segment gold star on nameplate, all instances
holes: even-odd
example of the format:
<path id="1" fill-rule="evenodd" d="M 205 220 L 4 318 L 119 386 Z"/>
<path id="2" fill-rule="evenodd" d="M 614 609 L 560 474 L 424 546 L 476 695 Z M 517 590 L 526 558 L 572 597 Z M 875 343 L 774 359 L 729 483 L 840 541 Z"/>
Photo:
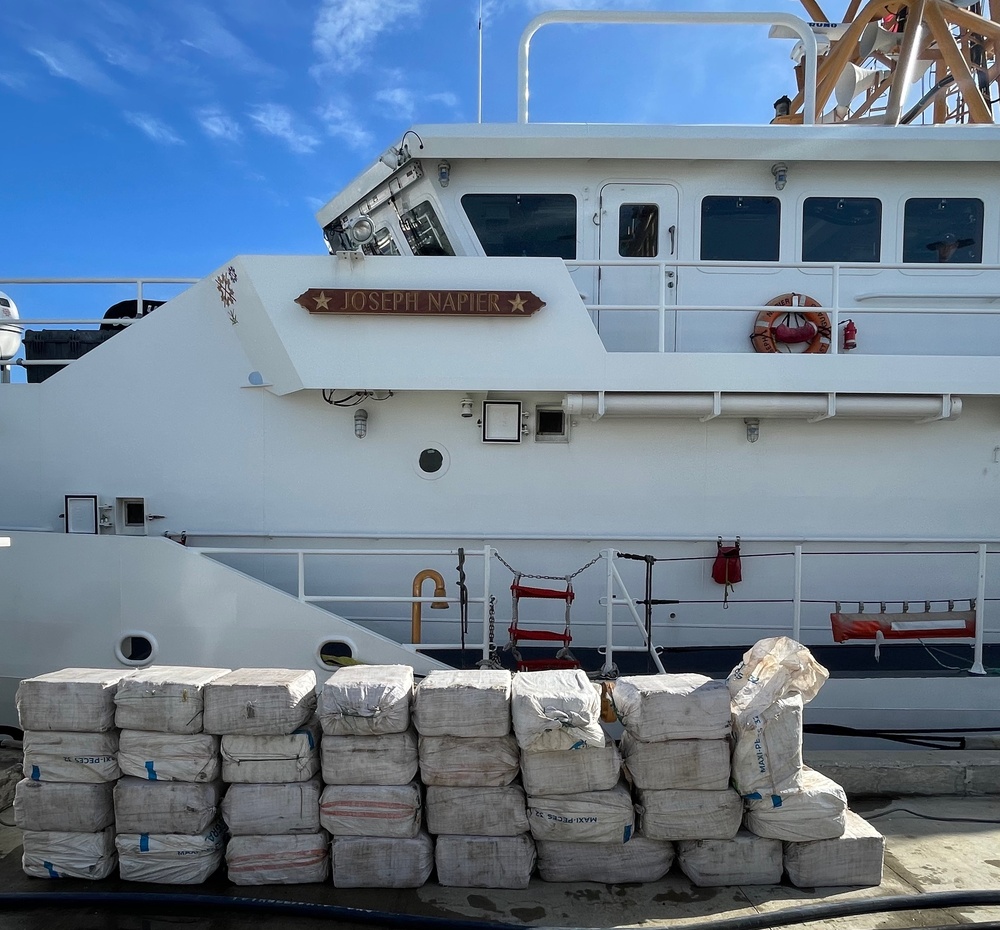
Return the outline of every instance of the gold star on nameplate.
<path id="1" fill-rule="evenodd" d="M 314 298 L 315 309 L 318 310 L 321 308 L 325 310 L 329 310 L 330 297 L 326 296 L 325 291 L 320 291 L 319 295 Z"/>
<path id="2" fill-rule="evenodd" d="M 509 300 L 511 307 L 511 311 L 514 313 L 525 313 L 525 302 L 521 297 L 520 293 L 516 293 L 514 298 Z"/>

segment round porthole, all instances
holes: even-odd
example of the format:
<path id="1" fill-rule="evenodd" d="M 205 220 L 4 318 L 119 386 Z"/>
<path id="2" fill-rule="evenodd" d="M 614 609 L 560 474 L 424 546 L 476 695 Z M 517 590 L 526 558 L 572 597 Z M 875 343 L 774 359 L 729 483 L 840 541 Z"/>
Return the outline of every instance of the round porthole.
<path id="1" fill-rule="evenodd" d="M 115 648 L 115 654 L 119 661 L 126 665 L 140 667 L 151 664 L 156 654 L 158 646 L 155 639 L 151 634 L 140 631 L 131 631 L 124 634 Z"/>
<path id="2" fill-rule="evenodd" d="M 420 477 L 430 480 L 439 478 L 446 473 L 450 464 L 450 455 L 444 447 L 435 443 L 431 443 L 424 446 L 419 452 L 415 466 L 415 471 Z"/>
<path id="3" fill-rule="evenodd" d="M 355 648 L 352 642 L 344 640 L 328 640 L 321 643 L 318 648 L 316 654 L 317 661 L 321 667 L 332 670 L 336 670 L 346 665 L 355 663 L 343 661 L 353 659 Z"/>

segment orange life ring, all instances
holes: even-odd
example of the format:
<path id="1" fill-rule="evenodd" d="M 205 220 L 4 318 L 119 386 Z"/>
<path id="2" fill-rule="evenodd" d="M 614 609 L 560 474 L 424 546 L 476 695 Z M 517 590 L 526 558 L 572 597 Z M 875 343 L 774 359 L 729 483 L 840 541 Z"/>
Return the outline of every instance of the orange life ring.
<path id="1" fill-rule="evenodd" d="M 778 353 L 825 354 L 830 349 L 832 333 L 830 317 L 823 310 L 812 309 L 822 307 L 816 300 L 806 295 L 793 292 L 780 295 L 769 301 L 765 306 L 779 309 L 763 310 L 758 313 L 750 339 L 754 349 L 760 353 Z"/>

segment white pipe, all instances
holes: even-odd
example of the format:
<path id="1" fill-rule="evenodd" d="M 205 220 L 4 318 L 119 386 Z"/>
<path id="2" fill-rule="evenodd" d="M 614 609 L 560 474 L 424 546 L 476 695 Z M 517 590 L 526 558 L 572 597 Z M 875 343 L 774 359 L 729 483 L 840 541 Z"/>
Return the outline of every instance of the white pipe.
<path id="1" fill-rule="evenodd" d="M 567 393 L 565 400 L 566 413 L 572 416 L 665 417 L 755 417 L 792 418 L 827 417 L 830 408 L 829 394 L 760 394 L 722 393 L 721 400 L 713 393 L 592 393 Z M 878 419 L 913 419 L 936 418 L 955 419 L 962 413 L 962 400 L 954 396 L 949 406 L 942 396 L 891 396 L 836 394 L 835 417 Z"/>
<path id="2" fill-rule="evenodd" d="M 573 24 L 598 23 L 605 24 L 626 23 L 630 24 L 699 25 L 783 25 L 793 31 L 803 43 L 805 64 L 803 120 L 805 124 L 815 124 L 815 110 L 817 58 L 817 39 L 808 23 L 795 15 L 783 13 L 657 12 L 649 11 L 595 11 L 563 10 L 541 14 L 531 21 L 522 34 L 519 45 L 518 68 L 518 122 L 525 125 L 528 121 L 528 107 L 529 93 L 528 66 L 530 42 L 535 33 L 543 26 L 555 23 Z"/>

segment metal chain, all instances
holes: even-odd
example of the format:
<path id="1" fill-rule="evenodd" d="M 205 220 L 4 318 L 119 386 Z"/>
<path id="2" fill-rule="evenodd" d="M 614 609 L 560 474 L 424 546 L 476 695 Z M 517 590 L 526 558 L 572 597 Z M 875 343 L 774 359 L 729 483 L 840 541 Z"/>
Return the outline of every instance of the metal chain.
<path id="1" fill-rule="evenodd" d="M 497 550 L 493 549 L 493 553 L 500 563 L 506 567 L 513 575 L 519 575 L 524 578 L 530 578 L 543 580 L 564 581 L 569 581 L 595 564 L 603 557 L 600 554 L 571 574 L 558 576 L 539 574 L 532 574 L 524 572 L 519 572 L 502 557 Z"/>
<path id="2" fill-rule="evenodd" d="M 496 596 L 491 595 L 489 601 L 488 646 L 489 644 L 489 653 L 491 657 L 496 653 L 497 649 L 495 641 L 495 614 Z"/>

